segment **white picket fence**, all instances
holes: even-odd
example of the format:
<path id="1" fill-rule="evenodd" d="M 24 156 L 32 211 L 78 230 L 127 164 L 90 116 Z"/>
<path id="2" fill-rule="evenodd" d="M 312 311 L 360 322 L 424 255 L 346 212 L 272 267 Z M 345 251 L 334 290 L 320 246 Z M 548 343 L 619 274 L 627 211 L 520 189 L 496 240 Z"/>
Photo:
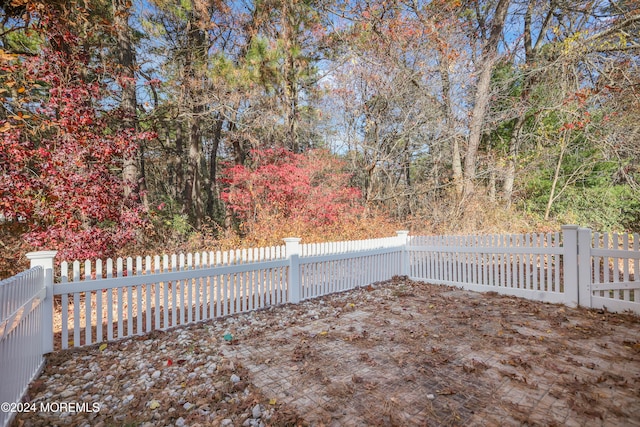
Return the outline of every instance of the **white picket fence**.
<path id="1" fill-rule="evenodd" d="M 0 404 L 20 402 L 31 381 L 37 377 L 44 365 L 44 339 L 51 337 L 48 332 L 51 328 L 51 313 L 47 308 L 47 299 L 51 301 L 51 295 L 47 295 L 46 282 L 51 279 L 51 266 L 47 271 L 41 266 L 36 266 L 8 279 L 0 281 Z M 0 426 L 9 425 L 14 415 L 15 409 L 3 407 L 0 411 Z M 32 261 L 40 262 L 33 257 Z M 37 258 L 39 255 L 29 254 Z"/>
<path id="2" fill-rule="evenodd" d="M 560 233 L 483 236 L 408 236 L 408 232 L 400 230 L 395 237 L 369 240 L 300 245 L 300 238 L 285 238 L 285 245 L 266 248 L 108 260 L 61 262 L 59 271 L 54 271 L 55 252 L 29 253 L 33 269 L 0 283 L 0 402 L 18 402 L 31 381 L 42 367 L 43 355 L 56 349 L 87 345 L 286 303 L 292 303 L 354 288 L 400 275 L 435 284 L 446 284 L 476 291 L 490 291 L 542 301 L 619 311 L 628 310 L 640 314 L 640 235 L 599 234 L 576 226 L 565 226 Z M 8 425 L 11 414 L 0 413 L 0 426 Z"/>
<path id="3" fill-rule="evenodd" d="M 132 258 L 91 262 L 87 261 L 61 262 L 60 283 L 53 286 L 53 293 L 60 301 L 59 319 L 55 322 L 61 324 L 60 334 L 55 334 L 55 348 L 66 348 L 86 345 L 153 331 L 290 302 L 296 303 L 301 300 L 350 289 L 399 274 L 398 265 L 406 233 L 398 237 L 358 241 L 300 245 L 297 238 L 285 239 L 285 246 L 228 251 Z"/>
<path id="4" fill-rule="evenodd" d="M 409 238 L 406 248 L 408 256 L 409 276 L 414 279 L 436 284 L 446 284 L 480 292 L 491 291 L 541 301 L 617 311 L 631 311 L 640 315 L 640 234 L 594 233 L 589 229 L 572 226 L 564 226 L 561 233 L 473 236 L 418 236 Z"/>
<path id="5" fill-rule="evenodd" d="M 469 236 L 418 236 L 410 239 L 408 249 L 411 268 L 409 274 L 412 278 L 435 284 L 444 284 L 456 286 L 475 291 L 492 291 L 541 301 L 577 305 L 577 287 L 562 280 L 567 272 L 563 270 L 563 266 L 570 267 L 570 263 L 563 262 L 563 258 L 568 255 L 561 239 L 566 233 Z"/>

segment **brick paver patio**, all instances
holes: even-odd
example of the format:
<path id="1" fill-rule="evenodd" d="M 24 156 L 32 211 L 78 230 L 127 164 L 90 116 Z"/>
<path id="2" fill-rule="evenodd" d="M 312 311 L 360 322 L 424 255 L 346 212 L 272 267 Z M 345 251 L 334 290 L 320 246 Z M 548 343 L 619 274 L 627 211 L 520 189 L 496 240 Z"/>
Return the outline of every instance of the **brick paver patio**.
<path id="1" fill-rule="evenodd" d="M 359 290 L 325 301 L 340 308 L 339 315 L 314 319 L 308 317 L 285 329 L 268 329 L 259 334 L 239 334 L 237 344 L 223 348 L 227 357 L 235 359 L 251 372 L 251 381 L 269 397 L 293 405 L 309 424 L 337 426 L 400 425 L 622 425 L 629 426 L 640 425 L 640 324 L 637 318 L 537 303 L 491 294 L 481 294 L 443 287 L 408 282 L 386 290 L 387 295 L 378 295 L 382 290 Z"/>

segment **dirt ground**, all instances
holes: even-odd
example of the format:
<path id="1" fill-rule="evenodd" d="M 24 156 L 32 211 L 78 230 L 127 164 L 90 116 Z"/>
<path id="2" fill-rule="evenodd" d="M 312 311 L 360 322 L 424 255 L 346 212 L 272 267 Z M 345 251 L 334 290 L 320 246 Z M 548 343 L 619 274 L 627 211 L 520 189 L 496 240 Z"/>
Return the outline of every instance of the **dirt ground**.
<path id="1" fill-rule="evenodd" d="M 437 426 L 571 425 L 640 426 L 640 320 L 637 316 L 571 308 L 488 293 L 483 294 L 415 282 L 399 277 L 390 281 L 293 305 L 286 305 L 109 344 L 108 348 L 92 347 L 52 354 L 42 375 L 28 393 L 31 402 L 77 399 L 103 402 L 100 412 L 89 414 L 30 413 L 18 415 L 14 425 L 182 425 Z M 95 387 L 88 388 L 81 380 L 96 371 Z M 203 372 L 198 381 L 193 381 L 195 372 Z M 105 382 L 110 371 L 115 378 Z M 204 363 L 215 358 L 213 367 Z"/>

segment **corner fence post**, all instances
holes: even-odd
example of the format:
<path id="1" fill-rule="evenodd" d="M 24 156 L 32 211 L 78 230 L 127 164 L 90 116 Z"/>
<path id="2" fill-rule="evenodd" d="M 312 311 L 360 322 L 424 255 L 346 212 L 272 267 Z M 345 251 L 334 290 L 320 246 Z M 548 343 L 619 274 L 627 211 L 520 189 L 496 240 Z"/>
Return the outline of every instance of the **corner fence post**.
<path id="1" fill-rule="evenodd" d="M 44 281 L 43 286 L 46 290 L 46 295 L 43 303 L 43 314 L 44 324 L 40 326 L 42 331 L 43 349 L 43 354 L 49 353 L 53 351 L 53 277 L 54 261 L 57 251 L 40 251 L 36 252 L 30 252 L 25 255 L 31 261 L 31 268 L 38 266 L 42 266 L 44 273 Z"/>
<path id="2" fill-rule="evenodd" d="M 288 291 L 287 293 L 288 297 L 288 302 L 296 304 L 300 302 L 301 298 L 301 290 L 300 269 L 299 258 L 300 248 L 299 243 L 302 239 L 294 237 L 287 238 L 284 238 L 287 259 L 289 260 Z"/>
<path id="3" fill-rule="evenodd" d="M 578 287 L 579 305 L 585 307 L 591 308 L 591 290 L 592 274 L 591 251 L 592 230 L 588 228 L 578 228 Z"/>
<path id="4" fill-rule="evenodd" d="M 562 225 L 563 241 L 563 280 L 565 299 L 566 303 L 571 306 L 577 306 L 579 302 L 579 288 L 578 284 L 579 279 L 578 274 L 578 225 Z"/>
<path id="5" fill-rule="evenodd" d="M 397 235 L 398 244 L 402 247 L 402 252 L 401 250 L 400 256 L 399 275 L 410 277 L 410 268 L 409 255 L 407 249 L 408 238 L 409 230 L 400 230 L 396 231 Z"/>

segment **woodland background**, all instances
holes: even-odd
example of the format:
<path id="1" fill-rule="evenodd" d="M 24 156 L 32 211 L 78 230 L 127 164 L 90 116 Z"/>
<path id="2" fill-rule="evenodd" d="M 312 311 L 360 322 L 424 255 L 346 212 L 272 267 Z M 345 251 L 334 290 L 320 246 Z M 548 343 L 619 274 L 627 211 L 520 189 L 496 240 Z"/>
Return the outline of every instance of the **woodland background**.
<path id="1" fill-rule="evenodd" d="M 27 250 L 59 249 L 58 259 L 84 258 L 279 244 L 282 237 L 294 235 L 309 241 L 386 236 L 401 228 L 427 233 L 510 232 L 556 229 L 563 223 L 575 223 L 602 231 L 640 231 L 640 3 L 636 0 L 588 1 L 560 0 L 144 0 L 0 0 L 0 64 L 0 278 L 23 269 Z"/>

